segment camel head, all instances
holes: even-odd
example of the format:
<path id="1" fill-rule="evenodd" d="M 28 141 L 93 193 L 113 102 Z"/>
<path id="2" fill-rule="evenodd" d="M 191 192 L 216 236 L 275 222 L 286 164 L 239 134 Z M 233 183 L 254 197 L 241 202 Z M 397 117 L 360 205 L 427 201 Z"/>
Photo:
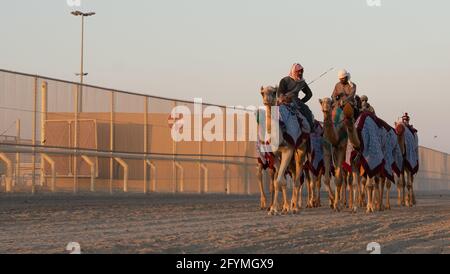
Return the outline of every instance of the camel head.
<path id="1" fill-rule="evenodd" d="M 266 106 L 272 106 L 276 105 L 277 97 L 277 88 L 275 87 L 270 86 L 264 87 L 262 85 L 261 89 L 261 93 L 263 100 L 263 104 Z"/>
<path id="2" fill-rule="evenodd" d="M 322 98 L 324 99 L 319 99 L 319 101 L 324 117 L 324 138 L 330 142 L 331 144 L 336 145 L 338 144 L 338 136 L 333 125 L 332 118 L 332 102 L 331 98 Z"/>
<path id="3" fill-rule="evenodd" d="M 319 99 L 319 102 L 321 106 L 322 111 L 324 114 L 327 113 L 331 113 L 332 109 L 332 102 L 331 98 L 325 97 L 327 98 Z"/>
<path id="4" fill-rule="evenodd" d="M 405 131 L 405 125 L 403 123 L 399 122 L 395 122 L 395 131 L 398 136 L 403 136 L 403 135 Z"/>
<path id="5" fill-rule="evenodd" d="M 349 103 L 346 103 L 343 109 L 345 118 L 349 120 L 351 120 L 354 116 L 354 110 L 353 106 Z"/>

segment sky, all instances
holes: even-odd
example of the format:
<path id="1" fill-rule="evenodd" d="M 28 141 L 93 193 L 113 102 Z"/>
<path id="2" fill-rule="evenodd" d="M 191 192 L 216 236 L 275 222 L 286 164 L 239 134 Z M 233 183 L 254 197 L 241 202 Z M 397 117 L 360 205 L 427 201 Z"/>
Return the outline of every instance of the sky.
<path id="1" fill-rule="evenodd" d="M 351 72 L 353 81 L 358 85 L 358 94 L 368 96 L 379 117 L 391 124 L 405 112 L 409 113 L 413 124 L 419 131 L 420 145 L 450 153 L 450 147 L 450 23 L 450 0 L 380 0 L 377 7 L 377 0 L 138 0 L 129 1 L 109 0 L 80 0 L 80 7 L 68 5 L 77 0 L 1 0 L 0 5 L 0 68 L 74 81 L 79 80 L 74 74 L 80 68 L 80 19 L 69 14 L 72 10 L 95 11 L 96 15 L 85 20 L 85 71 L 90 74 L 84 80 L 89 84 L 159 96 L 190 100 L 201 98 L 206 102 L 224 105 L 261 105 L 262 101 L 259 91 L 261 85 L 277 85 L 281 78 L 287 75 L 293 62 L 300 62 L 305 68 L 305 77 L 309 82 L 331 67 L 335 69 L 310 86 L 314 96 L 308 104 L 318 120 L 323 119 L 318 99 L 330 96 L 337 79 L 337 70 L 344 68 Z"/>

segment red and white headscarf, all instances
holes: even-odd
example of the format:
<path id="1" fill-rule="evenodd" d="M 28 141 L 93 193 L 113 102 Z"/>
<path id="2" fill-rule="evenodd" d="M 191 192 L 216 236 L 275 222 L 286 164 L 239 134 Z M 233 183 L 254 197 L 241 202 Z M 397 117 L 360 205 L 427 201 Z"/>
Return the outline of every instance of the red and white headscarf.
<path id="1" fill-rule="evenodd" d="M 294 63 L 291 68 L 289 75 L 291 78 L 298 82 L 304 80 L 302 74 L 302 78 L 299 78 L 298 73 L 298 71 L 303 70 L 305 69 L 298 63 Z"/>

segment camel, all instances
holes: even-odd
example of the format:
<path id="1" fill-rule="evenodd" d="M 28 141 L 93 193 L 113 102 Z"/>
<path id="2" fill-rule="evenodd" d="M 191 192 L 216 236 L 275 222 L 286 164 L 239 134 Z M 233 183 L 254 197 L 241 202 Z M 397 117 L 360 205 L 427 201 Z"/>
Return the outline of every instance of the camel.
<path id="1" fill-rule="evenodd" d="M 307 149 L 307 140 L 305 139 L 296 147 L 285 139 L 285 138 L 281 133 L 276 136 L 278 143 L 278 147 L 273 147 L 274 150 L 276 171 L 273 182 L 273 201 L 269 210 L 269 214 L 273 215 L 278 213 L 278 193 L 281 186 L 281 188 L 283 199 L 282 213 L 288 213 L 290 209 L 295 215 L 299 210 L 298 204 L 299 198 L 299 192 L 301 193 L 302 184 L 300 184 L 300 178 Z M 266 129 L 268 134 L 272 134 L 272 107 L 276 105 L 277 97 L 277 88 L 269 86 L 267 87 L 261 87 L 261 94 L 263 99 L 263 103 L 266 109 L 265 114 Z M 294 185 L 292 195 L 291 204 L 290 207 L 287 198 L 286 181 L 284 177 L 285 173 L 291 164 L 291 160 L 294 155 L 295 172 L 293 174 Z"/>
<path id="2" fill-rule="evenodd" d="M 419 167 L 418 156 L 418 144 L 417 131 L 411 126 L 404 122 L 398 122 L 395 126 L 398 137 L 398 141 L 404 158 L 403 157 L 404 162 L 403 169 L 400 173 L 399 179 L 397 187 L 399 205 L 406 205 L 407 207 L 411 207 L 416 204 L 416 202 L 413 185 L 414 181 L 415 174 L 417 173 Z M 407 195 L 405 195 L 405 184 L 408 191 Z"/>
<path id="3" fill-rule="evenodd" d="M 331 180 L 330 175 L 330 170 L 332 161 L 330 155 L 334 155 L 335 179 L 335 183 L 336 187 L 333 207 L 335 211 L 340 211 L 341 193 L 343 177 L 343 172 L 342 165 L 344 161 L 347 147 L 348 137 L 347 131 L 343 122 L 343 116 L 336 117 L 337 115 L 337 108 L 332 109 L 332 102 L 330 98 L 326 98 L 322 99 L 319 99 L 324 117 L 324 136 L 325 142 L 329 144 L 329 145 L 324 146 L 325 178 L 325 184 L 329 185 Z"/>
<path id="4" fill-rule="evenodd" d="M 380 209 L 383 210 L 391 210 L 390 201 L 390 190 L 392 183 L 395 183 L 395 176 L 400 175 L 400 170 L 403 170 L 403 153 L 399 141 L 399 137 L 396 130 L 383 121 L 381 121 L 385 130 L 381 132 L 384 136 L 383 148 L 385 155 L 385 161 L 384 174 L 385 176 L 381 178 L 380 191 Z M 386 187 L 386 205 L 383 204 L 384 187 Z"/>
<path id="5" fill-rule="evenodd" d="M 395 135 L 392 128 L 383 121 L 377 117 L 371 112 L 365 111 L 354 123 L 353 108 L 348 104 L 344 107 L 345 125 L 347 129 L 349 141 L 358 152 L 361 161 L 359 166 L 352 166 L 354 177 L 353 186 L 354 190 L 353 195 L 353 201 L 357 199 L 357 186 L 354 179 L 358 180 L 358 176 L 362 176 L 362 184 L 365 185 L 367 197 L 367 207 L 366 212 L 368 213 L 384 209 L 383 202 L 383 191 L 385 184 L 389 191 L 393 177 L 392 167 L 395 162 L 398 151 L 396 144 Z M 386 208 L 390 209 L 389 194 L 387 192 L 387 204 Z M 357 207 L 353 204 L 353 213 Z"/>
<path id="6" fill-rule="evenodd" d="M 310 136 L 310 149 L 308 153 L 308 161 L 307 170 L 305 173 L 307 183 L 308 197 L 307 208 L 312 208 L 321 207 L 321 201 L 320 194 L 322 177 L 323 177 L 326 171 L 325 165 L 324 152 L 326 148 L 324 146 L 329 145 L 324 142 L 323 131 L 323 126 L 316 119 L 315 123 L 314 128 Z M 333 206 L 334 202 L 334 195 L 328 180 L 326 180 L 326 189 L 327 189 L 330 206 Z M 327 163 L 328 161 L 327 168 L 328 174 L 330 174 L 330 167 L 331 157 L 328 153 Z"/>

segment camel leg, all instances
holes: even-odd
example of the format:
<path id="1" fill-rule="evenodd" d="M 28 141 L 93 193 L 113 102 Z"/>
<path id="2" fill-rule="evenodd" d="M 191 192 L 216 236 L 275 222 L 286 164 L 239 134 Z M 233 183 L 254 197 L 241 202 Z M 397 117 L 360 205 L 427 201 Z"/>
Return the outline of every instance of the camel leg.
<path id="1" fill-rule="evenodd" d="M 390 202 L 390 194 L 391 186 L 391 182 L 392 181 L 388 180 L 386 182 L 386 210 L 390 210 L 391 209 Z"/>
<path id="2" fill-rule="evenodd" d="M 297 170 L 294 174 L 293 182 L 293 186 L 291 202 L 291 208 L 290 208 L 293 214 L 295 214 L 299 211 L 298 204 L 298 199 L 300 184 L 300 176 L 302 175 L 297 174 Z M 296 165 L 297 167 L 297 162 Z"/>
<path id="3" fill-rule="evenodd" d="M 402 185 L 401 176 L 396 176 L 397 182 L 397 201 L 398 207 L 401 207 L 402 205 L 401 200 L 402 202 L 401 197 L 401 191 Z"/>
<path id="4" fill-rule="evenodd" d="M 267 209 L 269 212 L 273 204 L 274 200 L 274 193 L 275 191 L 274 182 L 276 174 L 276 171 L 273 169 L 269 169 L 269 175 L 270 181 L 269 186 L 269 190 L 271 198 L 269 207 L 267 207 Z"/>
<path id="5" fill-rule="evenodd" d="M 287 214 L 289 211 L 289 205 L 287 195 L 287 179 L 284 175 L 283 177 L 283 180 L 281 184 L 283 201 L 282 213 L 285 214 Z"/>
<path id="6" fill-rule="evenodd" d="M 383 211 L 385 209 L 383 199 L 384 193 L 384 189 L 386 181 L 386 178 L 381 178 L 380 187 L 380 210 Z"/>
<path id="7" fill-rule="evenodd" d="M 266 208 L 266 197 L 264 189 L 263 178 L 262 173 L 263 169 L 263 165 L 260 163 L 258 163 L 257 168 L 257 177 L 259 185 L 260 195 L 260 209 L 263 210 Z"/>
<path id="8" fill-rule="evenodd" d="M 409 178 L 409 172 L 407 171 L 405 171 L 406 175 L 405 176 L 405 184 L 404 189 L 406 186 L 406 192 L 404 196 L 405 197 L 404 201 L 405 199 L 405 205 L 406 207 L 410 207 L 409 190 L 410 188 L 409 183 L 410 185 Z"/>
<path id="9" fill-rule="evenodd" d="M 375 177 L 375 181 L 373 193 L 373 202 L 377 211 L 379 211 L 381 210 L 380 191 L 380 179 L 379 177 Z"/>
<path id="10" fill-rule="evenodd" d="M 312 198 L 310 197 L 312 196 L 311 187 L 312 182 L 311 177 L 308 171 L 306 171 L 305 174 L 305 178 L 307 190 L 307 199 L 306 208 L 312 208 L 311 203 Z"/>
<path id="11" fill-rule="evenodd" d="M 336 188 L 334 206 L 335 211 L 340 211 L 340 194 L 342 189 L 343 175 L 342 163 L 344 162 L 345 154 L 345 150 L 341 149 L 336 154 L 336 159 L 335 180 Z"/>
<path id="12" fill-rule="evenodd" d="M 414 205 L 416 205 L 416 199 L 414 191 L 414 175 L 411 175 L 411 187 L 412 203 Z"/>
<path id="13" fill-rule="evenodd" d="M 284 175 L 292 157 L 293 153 L 293 149 L 291 148 L 284 148 L 281 152 L 281 162 L 274 181 L 274 196 L 273 203 L 269 212 L 269 214 L 277 214 L 278 212 L 278 200 L 279 188 L 281 184 L 281 182 L 284 178 Z M 286 187 L 284 185 L 284 192 L 286 191 Z"/>
<path id="14" fill-rule="evenodd" d="M 364 176 L 361 180 L 360 190 L 361 206 L 362 207 L 366 207 L 367 205 L 367 203 L 366 199 L 368 199 L 366 194 L 367 176 Z"/>
<path id="15" fill-rule="evenodd" d="M 346 175 L 344 170 L 341 170 L 341 178 L 342 176 L 340 191 L 339 196 L 340 194 L 340 201 L 344 208 L 345 208 L 346 204 L 345 203 L 345 197 L 346 179 Z"/>
<path id="16" fill-rule="evenodd" d="M 309 193 L 308 194 L 309 206 L 310 208 L 314 208 L 315 206 L 316 197 L 315 190 L 316 180 L 316 176 L 315 176 L 311 174 L 309 176 L 309 185 L 308 189 Z"/>
<path id="17" fill-rule="evenodd" d="M 366 213 L 369 213 L 374 212 L 373 199 L 373 189 L 374 187 L 373 178 L 367 178 L 366 185 L 367 195 L 366 193 L 367 199 L 367 206 Z"/>
<path id="18" fill-rule="evenodd" d="M 343 206 L 345 209 L 347 206 L 347 196 L 348 180 L 348 172 L 344 171 L 343 172 L 343 182 L 341 191 Z"/>
<path id="19" fill-rule="evenodd" d="M 321 199 L 320 195 L 321 191 L 321 182 L 322 174 L 319 173 L 319 177 L 318 175 L 316 179 L 316 183 L 315 187 L 317 192 L 317 194 L 315 202 L 315 207 L 321 207 Z"/>
<path id="20" fill-rule="evenodd" d="M 353 191 L 353 183 L 354 179 L 353 176 L 353 172 L 349 172 L 348 175 L 348 209 L 349 207 L 352 211 L 353 209 L 354 198 Z"/>
<path id="21" fill-rule="evenodd" d="M 340 201 L 341 203 L 340 195 L 342 187 L 342 177 L 341 170 L 340 168 L 336 168 L 335 184 L 336 186 L 335 196 L 334 203 L 334 210 L 336 211 L 340 211 Z"/>
<path id="22" fill-rule="evenodd" d="M 309 191 L 308 196 L 309 204 L 310 208 L 314 208 L 315 206 L 315 202 L 316 198 L 315 191 L 316 177 L 310 174 L 309 188 L 308 189 Z"/>
<path id="23" fill-rule="evenodd" d="M 358 185 L 359 191 L 360 207 L 365 207 L 365 181 L 363 181 L 363 177 L 359 176 L 357 177 L 359 178 Z"/>
<path id="24" fill-rule="evenodd" d="M 334 202 L 334 193 L 331 187 L 331 169 L 332 161 L 330 148 L 327 146 L 325 144 L 323 148 L 324 152 L 324 156 L 323 154 L 324 160 L 324 182 L 328 195 L 329 204 L 330 208 L 333 208 Z"/>
<path id="25" fill-rule="evenodd" d="M 303 205 L 303 194 L 302 196 L 304 184 L 301 183 L 299 188 L 298 195 L 298 205 L 299 209 L 301 209 Z"/>
<path id="26" fill-rule="evenodd" d="M 408 207 L 412 207 L 414 202 L 413 199 L 412 184 L 413 182 L 412 175 L 408 170 L 407 173 L 407 191 L 408 191 L 407 195 L 406 204 Z"/>
<path id="27" fill-rule="evenodd" d="M 401 204 L 402 206 L 406 206 L 406 199 L 405 190 L 407 182 L 406 183 L 405 173 L 402 173 L 401 178 L 402 182 L 401 195 Z"/>
<path id="28" fill-rule="evenodd" d="M 308 197 L 307 200 L 306 204 L 306 208 L 313 208 L 314 206 L 314 176 L 311 176 L 310 172 L 308 171 L 305 172 L 306 176 L 306 184 L 307 182 L 306 188 Z"/>
<path id="29" fill-rule="evenodd" d="M 405 178 L 404 173 L 401 173 L 399 177 L 398 178 L 397 186 L 398 198 L 398 207 L 405 206 Z"/>
<path id="30" fill-rule="evenodd" d="M 297 213 L 302 206 L 302 194 L 303 184 L 301 184 L 300 179 L 303 169 L 303 163 L 305 155 L 305 150 L 301 149 L 297 149 L 295 152 L 295 171 L 294 182 L 295 184 L 292 196 L 291 204 L 291 208 L 294 214 Z M 307 180 L 307 178 L 304 179 Z"/>
<path id="31" fill-rule="evenodd" d="M 356 213 L 357 211 L 357 206 L 360 196 L 359 191 L 359 181 L 360 179 L 357 172 L 355 171 L 353 171 L 353 178 L 350 191 L 350 208 L 351 208 L 353 213 Z"/>

